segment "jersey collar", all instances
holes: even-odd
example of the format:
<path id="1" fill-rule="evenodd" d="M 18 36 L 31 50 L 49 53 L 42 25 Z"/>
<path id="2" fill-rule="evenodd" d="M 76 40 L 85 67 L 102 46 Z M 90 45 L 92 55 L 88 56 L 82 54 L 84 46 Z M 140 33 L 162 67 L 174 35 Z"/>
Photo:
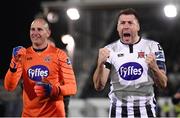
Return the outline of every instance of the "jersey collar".
<path id="1" fill-rule="evenodd" d="M 139 39 L 139 40 L 133 44 L 127 44 L 123 42 L 120 40 L 121 43 L 125 45 L 133 45 L 139 43 L 141 40 L 141 35 Z"/>

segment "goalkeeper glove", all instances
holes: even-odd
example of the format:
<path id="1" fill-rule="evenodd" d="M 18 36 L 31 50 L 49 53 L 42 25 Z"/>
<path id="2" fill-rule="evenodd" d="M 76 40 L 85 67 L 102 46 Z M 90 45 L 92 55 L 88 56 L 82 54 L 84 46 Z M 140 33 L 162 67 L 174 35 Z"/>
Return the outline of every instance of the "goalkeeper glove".
<path id="1" fill-rule="evenodd" d="M 18 46 L 14 48 L 13 49 L 12 53 L 12 57 L 11 61 L 10 66 L 12 69 L 16 69 L 18 64 L 19 61 L 20 63 L 21 58 L 20 57 L 26 53 L 26 49 L 22 46 Z"/>
<path id="2" fill-rule="evenodd" d="M 40 97 L 45 97 L 54 96 L 58 96 L 59 94 L 59 90 L 57 89 L 58 88 L 47 83 L 40 82 L 36 82 L 35 87 L 34 85 L 34 90 L 37 96 Z"/>

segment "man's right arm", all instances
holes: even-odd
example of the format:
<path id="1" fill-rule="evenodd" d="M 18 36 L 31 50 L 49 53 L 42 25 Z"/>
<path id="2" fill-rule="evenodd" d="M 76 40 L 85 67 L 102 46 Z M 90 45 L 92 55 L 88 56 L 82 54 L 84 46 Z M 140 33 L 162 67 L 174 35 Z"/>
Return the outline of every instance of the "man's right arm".
<path id="1" fill-rule="evenodd" d="M 110 70 L 104 67 L 104 65 L 97 65 L 97 67 L 93 76 L 93 80 L 95 89 L 98 91 L 99 91 L 103 90 L 105 86 L 108 79 L 109 74 Z"/>
<path id="2" fill-rule="evenodd" d="M 13 48 L 13 52 L 11 61 L 10 66 L 5 76 L 4 85 L 5 89 L 9 91 L 13 91 L 16 87 L 21 77 L 22 73 L 22 67 L 21 63 L 22 55 L 25 55 L 26 51 L 26 49 L 21 46 L 20 46 Z"/>
<path id="3" fill-rule="evenodd" d="M 110 55 L 110 51 L 106 48 L 103 48 L 99 49 L 98 61 L 96 69 L 94 73 L 93 78 L 94 86 L 97 91 L 103 90 L 106 84 L 110 71 L 109 69 L 105 67 L 106 60 L 108 59 Z"/>
<path id="4" fill-rule="evenodd" d="M 21 77 L 22 73 L 22 69 L 20 68 L 15 71 L 17 72 L 12 72 L 11 69 L 8 69 L 8 70 L 5 76 L 4 85 L 5 89 L 9 91 L 13 91 L 16 87 Z"/>

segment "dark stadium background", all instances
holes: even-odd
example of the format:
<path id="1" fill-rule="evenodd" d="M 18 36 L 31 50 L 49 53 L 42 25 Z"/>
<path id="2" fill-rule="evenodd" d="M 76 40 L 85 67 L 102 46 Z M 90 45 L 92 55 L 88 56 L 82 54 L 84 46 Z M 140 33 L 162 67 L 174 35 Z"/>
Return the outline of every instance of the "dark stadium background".
<path id="1" fill-rule="evenodd" d="M 31 22 L 37 13 L 42 11 L 42 9 L 40 5 L 42 1 L 57 1 L 55 0 L 19 0 L 15 1 L 4 1 L 0 10 L 1 10 L 1 20 L 0 24 L 1 28 L 1 38 L 0 49 L 1 47 L 0 54 L 0 78 L 2 79 L 4 78 L 4 74 L 8 67 L 11 56 L 12 49 L 14 46 L 21 45 L 26 46 L 30 45 L 29 32 L 29 27 Z M 147 31 L 151 31 L 152 37 L 156 40 L 158 40 L 162 43 L 164 49 L 167 56 L 167 60 L 172 60 L 168 63 L 180 60 L 178 54 L 180 53 L 179 40 L 180 25 L 179 20 L 179 16 L 174 20 L 167 20 L 163 21 L 159 19 L 157 15 L 155 14 L 157 7 L 152 5 L 144 11 L 139 10 L 143 16 L 141 16 L 146 23 L 141 26 Z M 111 37 L 117 37 L 117 34 L 113 34 L 114 30 L 111 35 Z M 67 29 L 64 28 L 65 31 L 61 31 L 60 33 L 64 33 Z M 154 21 L 153 21 L 148 17 L 153 17 Z M 67 23 L 61 23 L 61 25 L 65 24 Z M 170 69 L 168 69 L 168 71 L 173 71 Z M 63 1 L 67 1 L 65 0 L 60 0 Z M 159 40 L 159 36 L 161 39 Z M 60 47 L 62 46 L 60 43 Z M 171 67 L 171 63 L 169 66 Z M 163 14 L 159 15 L 160 16 Z"/>
<path id="2" fill-rule="evenodd" d="M 11 57 L 12 48 L 18 45 L 21 45 L 26 46 L 30 45 L 29 32 L 29 27 L 31 22 L 36 14 L 41 11 L 40 4 L 42 0 L 15 0 L 9 1 L 4 1 L 1 5 L 1 23 L 0 21 L 1 26 L 1 30 L 0 57 L 0 78 L 3 79 L 4 79 L 5 72 L 7 71 Z M 45 0 L 44 0 L 42 1 L 47 1 Z"/>

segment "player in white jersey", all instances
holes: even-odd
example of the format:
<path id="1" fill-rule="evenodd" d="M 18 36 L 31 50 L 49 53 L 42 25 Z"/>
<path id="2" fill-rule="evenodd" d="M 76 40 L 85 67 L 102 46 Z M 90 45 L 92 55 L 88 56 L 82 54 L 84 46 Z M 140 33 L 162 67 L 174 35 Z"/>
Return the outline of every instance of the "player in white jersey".
<path id="1" fill-rule="evenodd" d="M 156 117 L 156 113 L 155 109 L 156 105 L 156 101 L 154 97 L 154 90 L 153 86 L 155 83 L 158 87 L 165 88 L 167 85 L 167 81 L 168 79 L 166 75 L 166 71 L 165 58 L 163 50 L 158 42 L 141 38 L 138 33 L 140 29 L 139 19 L 136 11 L 132 8 L 128 8 L 121 11 L 118 18 L 117 30 L 121 39 L 108 45 L 103 48 L 99 49 L 98 61 L 96 69 L 94 73 L 93 78 L 95 89 L 99 91 L 104 89 L 106 83 L 110 74 L 111 84 L 111 90 L 109 96 L 111 103 L 109 117 L 118 117 L 116 118 L 125 117 L 130 117 L 128 118 L 136 117 L 140 117 L 144 118 L 149 117 Z"/>

